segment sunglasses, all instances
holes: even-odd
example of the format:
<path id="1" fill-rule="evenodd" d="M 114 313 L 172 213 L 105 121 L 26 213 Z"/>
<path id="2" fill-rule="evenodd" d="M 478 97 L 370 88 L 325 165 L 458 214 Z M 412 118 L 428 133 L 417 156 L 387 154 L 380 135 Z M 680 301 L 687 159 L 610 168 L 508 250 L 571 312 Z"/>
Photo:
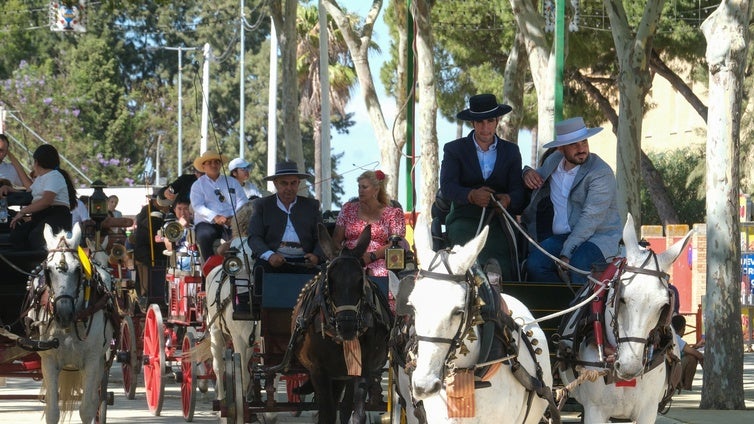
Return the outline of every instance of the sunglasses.
<path id="1" fill-rule="evenodd" d="M 219 189 L 215 189 L 214 193 L 218 196 L 218 198 L 221 203 L 225 201 L 225 197 Z"/>

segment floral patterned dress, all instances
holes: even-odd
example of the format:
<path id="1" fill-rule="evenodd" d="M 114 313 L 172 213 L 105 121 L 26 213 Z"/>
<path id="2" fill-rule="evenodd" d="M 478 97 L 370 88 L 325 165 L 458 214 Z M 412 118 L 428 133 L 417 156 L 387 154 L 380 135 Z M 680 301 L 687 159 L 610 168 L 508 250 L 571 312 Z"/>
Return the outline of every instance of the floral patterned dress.
<path id="1" fill-rule="evenodd" d="M 398 235 L 404 238 L 406 233 L 405 217 L 402 209 L 397 207 L 386 206 L 383 211 L 379 220 L 371 223 L 371 240 L 366 252 L 372 252 L 389 243 L 389 237 L 392 235 Z M 345 246 L 350 249 L 355 247 L 359 236 L 363 230 L 369 223 L 361 219 L 358 214 L 359 208 L 359 201 L 345 203 L 336 221 L 336 226 L 340 226 L 344 228 L 345 232 Z M 367 270 L 370 275 L 377 276 L 388 276 L 387 272 L 386 263 L 384 257 L 379 259 L 367 265 Z"/>

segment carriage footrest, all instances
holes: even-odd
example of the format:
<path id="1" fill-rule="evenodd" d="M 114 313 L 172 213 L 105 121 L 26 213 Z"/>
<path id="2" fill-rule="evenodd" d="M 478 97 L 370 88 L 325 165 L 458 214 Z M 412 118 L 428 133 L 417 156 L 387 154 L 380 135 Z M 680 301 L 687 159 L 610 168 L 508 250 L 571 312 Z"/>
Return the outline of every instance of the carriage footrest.
<path id="1" fill-rule="evenodd" d="M 253 313 L 249 311 L 240 311 L 234 310 L 233 313 L 233 320 L 239 321 L 240 320 L 246 320 L 250 321 L 255 320 L 259 320 L 259 316 L 255 317 Z"/>
<path id="2" fill-rule="evenodd" d="M 474 384 L 474 388 L 477 389 L 487 388 L 491 387 L 491 382 L 487 381 L 475 381 Z"/>

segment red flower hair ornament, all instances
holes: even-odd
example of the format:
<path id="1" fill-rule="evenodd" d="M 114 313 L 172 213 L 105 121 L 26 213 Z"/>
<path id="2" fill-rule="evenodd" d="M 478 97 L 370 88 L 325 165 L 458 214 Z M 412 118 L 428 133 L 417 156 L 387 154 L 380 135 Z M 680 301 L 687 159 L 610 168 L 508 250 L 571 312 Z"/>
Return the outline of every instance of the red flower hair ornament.
<path id="1" fill-rule="evenodd" d="M 373 173 L 375 173 L 375 177 L 379 182 L 384 181 L 385 177 L 385 173 L 380 170 L 377 170 Z"/>

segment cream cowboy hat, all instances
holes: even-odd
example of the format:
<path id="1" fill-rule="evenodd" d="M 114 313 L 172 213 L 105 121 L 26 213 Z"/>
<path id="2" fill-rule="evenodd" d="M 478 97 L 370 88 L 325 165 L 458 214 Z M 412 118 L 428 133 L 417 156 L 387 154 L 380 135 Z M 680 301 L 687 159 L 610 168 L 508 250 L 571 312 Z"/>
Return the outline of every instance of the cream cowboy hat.
<path id="1" fill-rule="evenodd" d="M 547 143 L 543 146 L 545 149 L 563 146 L 575 143 L 587 139 L 600 132 L 603 128 L 601 127 L 590 128 L 586 127 L 582 117 L 575 117 L 556 123 L 555 128 L 556 135 L 555 140 Z"/>
<path id="2" fill-rule="evenodd" d="M 208 161 L 213 160 L 219 160 L 223 163 L 227 163 L 227 158 L 211 150 L 207 150 L 200 156 L 195 159 L 193 163 L 194 168 L 203 173 L 203 164 Z"/>
<path id="3" fill-rule="evenodd" d="M 512 111 L 512 107 L 505 104 L 499 104 L 496 99 L 495 95 L 491 94 L 480 94 L 471 97 L 469 100 L 469 108 L 462 111 L 457 114 L 457 119 L 468 121 L 475 121 L 489 118 L 502 116 Z"/>
<path id="4" fill-rule="evenodd" d="M 297 163 L 293 161 L 284 161 L 276 164 L 276 169 L 274 174 L 267 176 L 263 178 L 264 181 L 268 181 L 273 180 L 278 177 L 289 176 L 296 176 L 302 179 L 306 179 L 313 178 L 313 175 L 306 173 L 299 172 Z"/>

